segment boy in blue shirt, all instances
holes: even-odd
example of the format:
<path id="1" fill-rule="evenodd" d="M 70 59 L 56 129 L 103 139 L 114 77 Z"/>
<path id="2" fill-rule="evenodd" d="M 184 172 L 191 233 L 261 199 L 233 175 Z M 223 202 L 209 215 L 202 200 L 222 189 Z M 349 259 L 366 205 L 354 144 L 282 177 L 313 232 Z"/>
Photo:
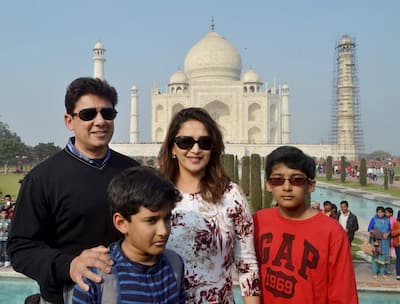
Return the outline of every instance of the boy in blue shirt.
<path id="1" fill-rule="evenodd" d="M 183 262 L 179 255 L 165 248 L 170 232 L 170 222 L 171 212 L 175 205 L 181 198 L 180 194 L 170 182 L 165 179 L 154 169 L 147 167 L 133 167 L 126 170 L 114 177 L 109 186 L 108 193 L 114 226 L 124 235 L 123 239 L 110 245 L 110 255 L 114 263 L 111 275 L 102 273 L 103 282 L 97 283 L 85 280 L 90 287 L 87 293 L 76 284 L 71 292 L 65 294 L 65 303 L 89 303 L 161 303 L 168 304 L 185 303 L 183 272 Z"/>

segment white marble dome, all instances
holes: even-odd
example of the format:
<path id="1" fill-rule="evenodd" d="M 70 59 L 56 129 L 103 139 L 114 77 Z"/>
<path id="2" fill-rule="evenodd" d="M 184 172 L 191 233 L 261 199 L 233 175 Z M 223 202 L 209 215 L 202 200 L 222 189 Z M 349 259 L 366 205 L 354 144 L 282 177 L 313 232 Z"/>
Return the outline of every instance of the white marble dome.
<path id="1" fill-rule="evenodd" d="M 187 54 L 184 63 L 184 70 L 189 79 L 195 79 L 199 80 L 204 79 L 223 79 L 238 80 L 240 79 L 242 63 L 241 62 L 241 57 L 238 51 L 224 38 L 216 32 L 210 32 L 192 47 Z"/>
<path id="2" fill-rule="evenodd" d="M 182 70 L 178 70 L 173 74 L 172 75 L 169 80 L 169 84 L 188 84 L 188 79 L 186 75 Z"/>
<path id="3" fill-rule="evenodd" d="M 243 75 L 243 82 L 246 83 L 261 83 L 261 80 L 257 72 L 252 69 L 248 69 Z"/>
<path id="4" fill-rule="evenodd" d="M 94 49 L 104 49 L 104 48 L 103 44 L 99 41 L 97 42 L 96 43 L 94 47 Z"/>
<path id="5" fill-rule="evenodd" d="M 349 36 L 345 34 L 346 35 L 343 35 L 340 41 L 339 46 L 348 45 L 352 45 L 354 44 L 352 40 Z"/>

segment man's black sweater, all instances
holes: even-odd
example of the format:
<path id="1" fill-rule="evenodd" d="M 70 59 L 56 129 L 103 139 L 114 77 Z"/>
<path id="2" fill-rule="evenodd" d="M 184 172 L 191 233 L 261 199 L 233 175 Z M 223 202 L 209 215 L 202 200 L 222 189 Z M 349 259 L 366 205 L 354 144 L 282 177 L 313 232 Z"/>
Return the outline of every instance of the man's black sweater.
<path id="1" fill-rule="evenodd" d="M 71 283 L 69 272 L 71 261 L 85 249 L 101 245 L 106 246 L 122 237 L 113 226 L 111 214 L 107 199 L 107 187 L 114 175 L 128 167 L 139 165 L 135 160 L 113 151 L 109 160 L 100 168 L 92 165 L 73 154 L 69 150 L 65 149 L 37 166 L 25 177 L 19 193 L 8 243 L 8 249 L 14 269 L 34 279 L 39 283 L 41 295 L 45 300 L 55 303 L 62 303 L 62 294 L 64 285 Z"/>

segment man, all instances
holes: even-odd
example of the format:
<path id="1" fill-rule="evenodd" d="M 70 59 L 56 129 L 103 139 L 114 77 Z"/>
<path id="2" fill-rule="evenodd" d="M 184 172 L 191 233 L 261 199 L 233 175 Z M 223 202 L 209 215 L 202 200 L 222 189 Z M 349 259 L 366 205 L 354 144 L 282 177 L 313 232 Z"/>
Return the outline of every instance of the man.
<path id="1" fill-rule="evenodd" d="M 346 232 L 349 240 L 350 246 L 354 238 L 355 233 L 359 228 L 357 216 L 350 212 L 348 208 L 348 201 L 344 200 L 340 202 L 340 207 L 341 211 L 338 218 L 339 222 Z"/>
<path id="2" fill-rule="evenodd" d="M 4 197 L 4 203 L 2 207 L 0 208 L 7 210 L 12 206 L 12 199 L 10 194 L 6 194 Z"/>
<path id="3" fill-rule="evenodd" d="M 112 262 L 106 248 L 111 242 L 120 239 L 121 235 L 113 226 L 107 198 L 107 188 L 110 181 L 115 175 L 126 168 L 139 165 L 136 161 L 109 149 L 108 145 L 113 135 L 116 113 L 117 91 L 104 80 L 89 78 L 78 78 L 71 83 L 67 89 L 65 100 L 66 113 L 64 119 L 66 127 L 74 133 L 63 150 L 35 167 L 23 180 L 18 197 L 8 244 L 8 248 L 12 265 L 16 271 L 21 272 L 37 281 L 40 287 L 41 303 L 62 303 L 63 287 L 74 282 L 86 290 L 88 286 L 84 283 L 83 278 L 98 282 L 102 279 L 87 268 L 94 267 L 109 273 Z"/>
<path id="4" fill-rule="evenodd" d="M 0 266 L 10 267 L 10 263 L 9 258 L 6 251 L 8 235 L 8 232 L 11 225 L 10 224 L 11 220 L 8 217 L 8 213 L 6 209 L 2 208 L 1 210 L 0 208 Z"/>
<path id="5" fill-rule="evenodd" d="M 332 203 L 329 201 L 327 200 L 323 202 L 323 213 L 327 216 L 331 216 L 332 210 Z"/>

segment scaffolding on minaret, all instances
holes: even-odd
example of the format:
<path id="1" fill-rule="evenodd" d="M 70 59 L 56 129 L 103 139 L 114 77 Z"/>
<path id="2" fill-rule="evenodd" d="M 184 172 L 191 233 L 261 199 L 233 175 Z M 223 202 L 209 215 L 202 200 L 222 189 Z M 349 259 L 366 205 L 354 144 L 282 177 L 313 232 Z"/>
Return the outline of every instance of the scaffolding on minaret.
<path id="1" fill-rule="evenodd" d="M 330 131 L 329 138 L 331 144 L 337 144 L 340 154 L 350 159 L 358 160 L 364 152 L 364 146 L 363 133 L 361 121 L 361 115 L 359 91 L 358 68 L 355 39 L 346 34 L 341 37 L 341 39 L 335 43 L 334 69 L 332 97 L 331 127 Z"/>

